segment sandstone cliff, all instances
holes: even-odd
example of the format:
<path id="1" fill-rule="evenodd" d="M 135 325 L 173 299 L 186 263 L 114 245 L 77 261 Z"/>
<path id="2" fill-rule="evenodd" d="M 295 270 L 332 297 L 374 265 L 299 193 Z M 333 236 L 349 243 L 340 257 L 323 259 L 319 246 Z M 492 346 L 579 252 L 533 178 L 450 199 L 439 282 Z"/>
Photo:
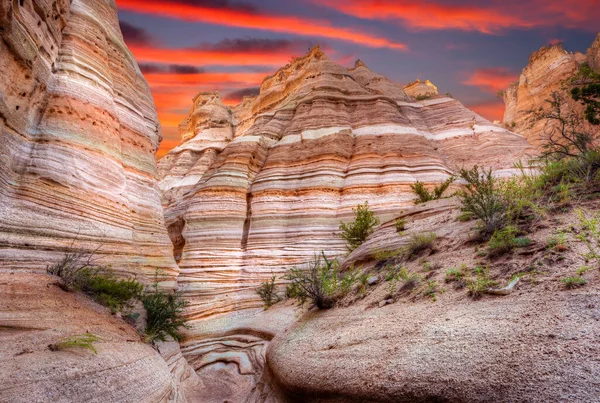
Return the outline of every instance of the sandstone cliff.
<path id="1" fill-rule="evenodd" d="M 0 261 L 4 267 L 41 271 L 68 250 L 98 250 L 99 262 L 127 274 L 152 274 L 156 267 L 175 276 L 177 272 L 163 220 L 157 184 L 154 154 L 160 141 L 160 128 L 150 91 L 133 57 L 125 45 L 119 28 L 115 3 L 108 0 L 46 1 L 3 2 L 0 9 L 0 66 L 3 76 L 0 82 L 0 130 L 2 138 L 0 145 Z"/>
<path id="2" fill-rule="evenodd" d="M 0 402 L 181 402 L 189 398 L 188 387 L 196 384 L 197 378 L 182 356 L 177 344 L 161 345 L 161 354 L 143 342 L 132 327 L 82 296 L 62 291 L 44 269 L 67 252 L 95 251 L 95 262 L 144 281 L 159 268 L 174 280 L 178 272 L 162 215 L 154 155 L 160 140 L 160 129 L 149 88 L 121 37 L 114 0 L 4 1 L 0 4 L 0 137 L 0 388 Z M 80 351 L 50 351 L 47 345 L 87 332 L 100 336 L 97 355 Z"/>
<path id="3" fill-rule="evenodd" d="M 541 48 L 530 56 L 529 63 L 523 70 L 517 82 L 512 84 L 504 93 L 504 101 L 506 105 L 504 117 L 504 123 L 509 129 L 526 137 L 529 142 L 537 146 L 544 142 L 546 121 L 531 122 L 530 118 L 530 111 L 546 106 L 546 100 L 550 99 L 552 92 L 561 92 L 565 81 L 577 74 L 581 65 L 586 62 L 600 71 L 599 57 L 600 53 L 600 33 L 595 42 L 585 55 L 581 53 L 570 53 L 564 50 L 562 44 L 549 45 Z M 566 108 L 582 111 L 581 105 L 571 99 L 567 93 L 566 97 L 567 101 Z"/>
<path id="4" fill-rule="evenodd" d="M 440 95 L 417 103 L 403 91 L 402 86 L 370 70 L 360 61 L 351 70 L 335 64 L 317 47 L 265 79 L 257 97 L 246 99 L 229 113 L 216 94 L 202 94 L 196 97 L 190 116 L 181 124 L 182 144 L 164 157 L 159 164 L 167 223 L 181 271 L 179 281 L 191 303 L 189 313 L 193 326 L 183 347 L 184 354 L 196 369 L 219 371 L 223 363 L 236 364 L 238 375 L 254 373 L 256 386 L 262 360 L 257 359 L 257 346 L 264 346 L 285 320 L 268 325 L 255 313 L 262 311 L 262 303 L 254 290 L 264 280 L 308 259 L 321 249 L 331 255 L 341 254 L 346 250 L 338 235 L 339 221 L 350 219 L 353 207 L 366 200 L 383 221 L 392 218 L 403 208 L 413 204 L 409 185 L 417 180 L 434 183 L 444 180 L 457 168 L 477 164 L 493 167 L 501 174 L 510 174 L 513 163 L 532 151 L 524 138 L 497 127 L 463 106 L 456 100 Z"/>

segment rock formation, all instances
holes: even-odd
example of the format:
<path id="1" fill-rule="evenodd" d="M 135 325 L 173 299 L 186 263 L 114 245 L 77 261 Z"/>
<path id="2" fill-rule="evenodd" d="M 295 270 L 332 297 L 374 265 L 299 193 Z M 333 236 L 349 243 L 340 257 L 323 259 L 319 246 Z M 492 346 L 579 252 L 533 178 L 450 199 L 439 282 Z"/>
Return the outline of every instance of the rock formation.
<path id="1" fill-rule="evenodd" d="M 409 84 L 403 87 L 404 92 L 408 95 L 415 99 L 426 99 L 435 96 L 439 95 L 437 88 L 430 80 L 421 81 L 417 79 L 416 81 Z"/>
<path id="2" fill-rule="evenodd" d="M 239 372 L 261 374 L 260 360 L 256 360 L 256 344 L 267 342 L 281 326 L 262 327 L 255 315 L 262 310 L 262 303 L 254 290 L 264 280 L 308 259 L 321 249 L 331 255 L 341 254 L 346 250 L 338 235 L 339 220 L 350 220 L 353 207 L 366 200 L 382 220 L 393 218 L 403 208 L 413 204 L 409 185 L 418 180 L 431 184 L 444 180 L 457 168 L 476 164 L 493 167 L 502 175 L 510 173 L 514 162 L 532 151 L 524 138 L 493 125 L 451 98 L 439 96 L 420 102 L 413 101 L 399 85 L 371 71 L 360 61 L 350 70 L 331 62 L 317 46 L 263 81 L 258 97 L 246 99 L 229 114 L 216 94 L 201 94 L 196 98 L 191 112 L 181 125 L 182 143 L 160 161 L 161 188 L 165 195 L 165 216 L 181 271 L 179 281 L 190 303 L 189 314 L 193 326 L 183 347 L 184 355 L 196 369 L 209 372 L 212 362 L 216 372 L 224 362 L 236 364 Z M 219 349 L 218 360 L 212 352 L 217 345 Z"/>
<path id="3" fill-rule="evenodd" d="M 530 143 L 538 146 L 545 140 L 546 121 L 531 122 L 529 112 L 546 106 L 546 100 L 550 99 L 552 92 L 560 92 L 565 80 L 571 78 L 578 72 L 581 65 L 586 62 L 600 71 L 599 57 L 600 51 L 600 34 L 586 55 L 579 53 L 570 53 L 564 50 L 562 44 L 544 46 L 530 56 L 529 63 L 522 71 L 518 82 L 514 83 L 505 91 L 504 100 L 506 107 L 504 117 L 504 125 L 514 132 L 524 135 Z M 565 97 L 568 108 L 582 109 L 580 104 L 570 99 L 568 93 Z"/>
<path id="4" fill-rule="evenodd" d="M 0 136 L 0 356 L 0 402 L 56 402 L 79 401 L 124 402 L 182 402 L 194 395 L 187 390 L 197 382 L 196 375 L 183 358 L 177 343 L 160 346 L 162 354 L 143 342 L 137 332 L 122 320 L 110 316 L 107 310 L 77 294 L 63 292 L 43 269 L 69 252 L 95 252 L 94 263 L 112 268 L 121 275 L 136 276 L 143 282 L 159 268 L 173 280 L 178 272 L 162 215 L 154 155 L 160 140 L 160 129 L 149 88 L 120 33 L 115 0 L 3 1 L 0 5 Z M 85 332 L 94 333 L 103 339 L 97 343 L 98 355 L 79 351 L 49 351 L 48 345 Z"/>
<path id="5" fill-rule="evenodd" d="M 119 28 L 115 3 L 109 0 L 43 1 L 3 1 L 0 11 L 0 62 L 3 78 L 0 82 L 0 183 L 0 260 L 5 268 L 41 270 L 70 250 L 97 250 L 98 262 L 129 275 L 152 274 L 157 268 L 174 277 L 177 273 L 163 219 L 157 185 L 154 154 L 161 139 L 160 128 L 150 91 L 133 57 L 125 45 Z"/>
<path id="6" fill-rule="evenodd" d="M 551 401 L 594 402 L 600 394 L 600 368 L 597 364 L 600 311 L 598 304 L 600 274 L 597 269 L 587 277 L 590 283 L 577 291 L 566 290 L 559 279 L 572 274 L 584 261 L 586 246 L 574 237 L 569 240 L 570 253 L 559 256 L 547 254 L 545 244 L 555 229 L 578 222 L 574 212 L 561 216 L 555 215 L 543 226 L 544 230 L 530 234 L 532 245 L 521 253 L 491 264 L 490 277 L 503 285 L 533 262 L 538 269 L 532 277 L 524 276 L 515 292 L 508 296 L 485 296 L 478 300 L 469 299 L 466 290 L 445 283 L 446 270 L 464 265 L 473 269 L 478 265 L 477 248 L 469 240 L 476 227 L 475 222 L 460 222 L 458 204 L 451 198 L 417 206 L 399 216 L 407 221 L 405 234 L 398 236 L 393 221 L 382 224 L 367 241 L 346 258 L 344 266 L 355 264 L 383 277 L 387 269 L 376 258 L 377 252 L 397 250 L 405 245 L 412 234 L 436 231 L 435 253 L 403 264 L 407 269 L 428 279 L 447 291 L 437 293 L 435 302 L 420 293 L 422 289 L 398 286 L 397 301 L 381 308 L 378 303 L 388 297 L 388 283 L 376 285 L 364 299 L 356 299 L 346 307 L 307 313 L 271 341 L 266 356 L 272 381 L 285 391 L 292 401 L 313 402 L 428 402 Z M 421 259 L 428 261 L 433 269 L 425 273 Z"/>

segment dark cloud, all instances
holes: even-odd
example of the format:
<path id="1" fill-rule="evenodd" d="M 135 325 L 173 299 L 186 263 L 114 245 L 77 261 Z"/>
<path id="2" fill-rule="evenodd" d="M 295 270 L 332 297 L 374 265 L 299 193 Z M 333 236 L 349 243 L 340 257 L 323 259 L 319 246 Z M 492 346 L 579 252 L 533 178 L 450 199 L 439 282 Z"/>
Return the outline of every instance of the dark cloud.
<path id="1" fill-rule="evenodd" d="M 154 41 L 151 35 L 147 31 L 142 28 L 133 25 L 127 22 L 121 20 L 119 23 L 122 34 L 124 39 L 127 44 L 146 45 L 151 45 Z"/>
<path id="2" fill-rule="evenodd" d="M 311 48 L 313 41 L 305 40 L 268 39 L 247 37 L 245 38 L 224 39 L 212 45 L 201 45 L 201 48 L 206 49 L 208 48 L 212 50 L 218 51 L 235 53 L 252 52 L 262 53 L 283 51 L 288 50 L 299 50 L 303 52 Z"/>
<path id="3" fill-rule="evenodd" d="M 160 73 L 168 73 L 184 75 L 187 74 L 198 74 L 206 72 L 203 68 L 189 65 L 180 65 L 174 64 L 170 65 L 166 65 L 147 63 L 141 63 L 139 65 L 141 72 L 145 74 Z"/>
<path id="4" fill-rule="evenodd" d="M 247 96 L 256 96 L 258 95 L 260 91 L 260 87 L 247 87 L 249 88 L 245 88 L 227 93 L 225 97 L 227 99 L 236 100 L 240 100 Z"/>

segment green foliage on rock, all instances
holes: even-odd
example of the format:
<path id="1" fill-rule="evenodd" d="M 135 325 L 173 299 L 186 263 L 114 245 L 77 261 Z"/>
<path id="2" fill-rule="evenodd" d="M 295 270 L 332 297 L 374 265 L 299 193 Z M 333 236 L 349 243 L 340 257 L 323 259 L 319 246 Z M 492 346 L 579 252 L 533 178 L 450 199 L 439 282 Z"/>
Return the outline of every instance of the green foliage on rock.
<path id="1" fill-rule="evenodd" d="M 413 184 L 410 185 L 413 192 L 417 197 L 415 200 L 415 204 L 419 204 L 427 202 L 432 200 L 436 200 L 441 199 L 444 193 L 448 188 L 456 179 L 453 175 L 443 182 L 436 186 L 430 191 L 426 188 L 424 182 L 417 181 Z"/>
<path id="2" fill-rule="evenodd" d="M 264 304 L 265 309 L 269 309 L 268 308 L 281 300 L 277 293 L 275 281 L 277 276 L 272 275 L 271 279 L 266 281 L 261 284 L 261 286 L 256 289 L 256 293 L 260 296 Z"/>
<path id="3" fill-rule="evenodd" d="M 368 201 L 363 204 L 359 204 L 353 211 L 355 215 L 355 221 L 348 223 L 340 222 L 339 228 L 342 232 L 341 235 L 342 239 L 346 242 L 348 250 L 352 251 L 362 244 L 374 231 L 375 226 L 377 226 L 381 221 L 376 217 L 374 212 L 369 209 Z"/>

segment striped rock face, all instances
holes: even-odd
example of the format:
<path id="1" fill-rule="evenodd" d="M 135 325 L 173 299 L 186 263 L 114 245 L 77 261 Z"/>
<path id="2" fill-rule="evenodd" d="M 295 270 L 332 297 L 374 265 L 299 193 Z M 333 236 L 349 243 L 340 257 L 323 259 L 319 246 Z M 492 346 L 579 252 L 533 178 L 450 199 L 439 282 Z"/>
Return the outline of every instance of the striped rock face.
<path id="1" fill-rule="evenodd" d="M 523 69 L 518 82 L 514 83 L 505 91 L 504 100 L 506 107 L 504 117 L 504 124 L 515 132 L 524 135 L 530 143 L 536 146 L 540 146 L 545 143 L 552 127 L 545 119 L 532 123 L 530 111 L 549 107 L 546 101 L 551 98 L 552 92 L 561 92 L 564 82 L 575 75 L 578 71 L 581 64 L 587 61 L 586 55 L 579 53 L 570 53 L 563 49 L 562 43 L 550 46 L 546 46 L 533 53 L 530 57 L 528 65 Z M 566 93 L 565 101 L 569 109 L 583 111 L 583 107 L 579 103 L 574 101 Z"/>
<path id="2" fill-rule="evenodd" d="M 68 251 L 97 250 L 98 263 L 128 274 L 153 273 L 157 267 L 174 278 L 177 272 L 161 211 L 154 155 L 161 138 L 160 129 L 149 88 L 131 54 L 125 45 L 119 29 L 116 6 L 114 0 L 62 0 L 56 1 L 27 0 L 23 1 L 4 1 L 0 6 L 0 71 L 0 133 L 0 258 L 3 268 L 41 270 Z"/>
<path id="3" fill-rule="evenodd" d="M 247 319 L 263 308 L 255 289 L 274 274 L 279 277 L 289 267 L 303 263 L 322 250 L 331 255 L 344 254 L 345 247 L 339 236 L 339 222 L 352 220 L 352 208 L 366 200 L 383 223 L 414 203 L 410 185 L 417 180 L 430 184 L 445 180 L 458 168 L 477 164 L 492 167 L 501 175 L 511 174 L 513 164 L 532 150 L 524 138 L 494 125 L 466 108 L 454 99 L 437 95 L 421 102 L 415 101 L 397 84 L 371 71 L 361 62 L 350 70 L 332 62 L 318 47 L 264 80 L 257 98 L 247 98 L 230 113 L 215 93 L 197 96 L 190 116 L 181 125 L 184 142 L 160 161 L 161 188 L 164 192 L 165 216 L 181 271 L 178 281 L 190 302 L 189 310 L 192 326 L 183 352 L 196 368 L 219 362 L 258 363 L 255 338 L 269 339 L 272 335 L 270 322 L 265 319 Z"/>

